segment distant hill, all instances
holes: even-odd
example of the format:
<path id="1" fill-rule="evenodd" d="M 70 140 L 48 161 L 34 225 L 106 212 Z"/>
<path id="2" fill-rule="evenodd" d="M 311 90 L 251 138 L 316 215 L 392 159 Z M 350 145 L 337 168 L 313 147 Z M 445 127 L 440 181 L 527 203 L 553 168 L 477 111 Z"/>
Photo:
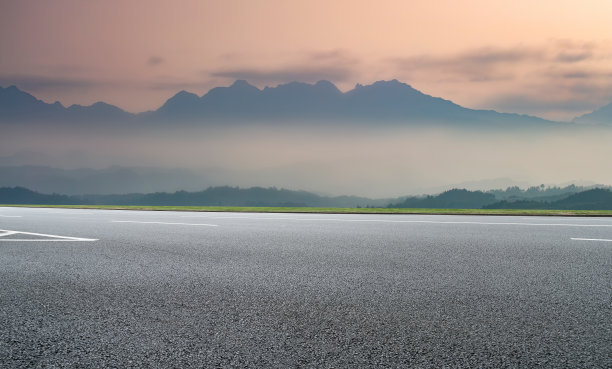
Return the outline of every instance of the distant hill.
<path id="1" fill-rule="evenodd" d="M 11 187 L 18 186 L 25 187 L 44 193 L 60 193 L 71 195 L 90 193 L 103 194 L 141 192 L 174 191 L 179 189 L 194 190 L 203 188 L 207 186 L 207 181 L 204 177 L 183 169 L 165 169 L 159 168 L 114 166 L 103 169 L 92 169 L 88 168 L 67 170 L 44 166 L 24 165 L 26 166 L 0 166 L 0 186 Z"/>
<path id="2" fill-rule="evenodd" d="M 491 209 L 544 209 L 567 210 L 612 210 L 612 190 L 597 188 L 570 195 L 564 198 L 555 201 L 547 202 L 528 200 L 509 201 L 505 200 L 484 206 L 484 208 Z"/>
<path id="3" fill-rule="evenodd" d="M 31 204 L 54 205 L 70 205 L 83 204 L 80 200 L 65 195 L 53 194 L 43 194 L 21 187 L 0 187 L 0 204 Z"/>
<path id="4" fill-rule="evenodd" d="M 589 113 L 581 116 L 574 119 L 573 123 L 586 124 L 593 124 L 612 125 L 612 103 L 609 104 Z"/>
<path id="5" fill-rule="evenodd" d="M 189 206 L 246 206 L 319 207 L 332 207 L 383 206 L 388 203 L 390 199 L 380 199 L 376 200 L 353 196 L 347 196 L 327 197 L 304 191 L 295 191 L 283 189 L 254 187 L 245 189 L 234 187 L 222 186 L 220 187 L 210 187 L 204 191 L 194 192 L 179 191 L 171 193 L 167 192 L 159 192 L 146 194 L 136 193 L 132 194 L 100 195 L 75 195 L 71 196 L 57 195 L 47 195 L 28 190 L 22 187 L 5 187 L 1 188 L 0 204 L 75 204 L 108 205 Z"/>
<path id="6" fill-rule="evenodd" d="M 50 104 L 36 98 L 30 94 L 19 89 L 15 86 L 10 86 L 5 88 L 0 87 L 0 122 L 7 121 L 49 121 L 51 122 L 76 120 L 85 122 L 90 121 L 118 121 L 127 120 L 133 117 L 133 114 L 128 113 L 117 107 L 101 102 L 89 106 L 73 105 L 67 108 L 58 102 Z"/>
<path id="7" fill-rule="evenodd" d="M 495 195 L 495 198 L 499 200 L 515 201 L 520 200 L 526 200 L 538 202 L 550 202 L 562 199 L 574 194 L 598 187 L 606 187 L 602 185 L 596 186 L 577 186 L 572 184 L 564 187 L 547 187 L 543 185 L 539 186 L 534 186 L 524 189 L 514 186 L 509 187 L 504 190 L 490 190 L 485 192 Z"/>
<path id="8" fill-rule="evenodd" d="M 346 207 L 350 208 L 365 207 L 414 208 L 479 209 L 549 209 L 572 210 L 612 210 L 612 190 L 598 188 L 567 195 L 561 199 L 553 201 L 537 201 L 526 199 L 496 201 L 494 194 L 477 191 L 470 191 L 463 189 L 455 189 L 436 195 L 398 199 L 371 199 L 353 196 L 326 197 L 304 191 L 296 191 L 284 189 L 255 187 L 243 189 L 236 187 L 220 186 L 222 187 L 210 187 L 205 190 L 196 192 L 177 191 L 172 193 L 162 192 L 145 194 L 79 195 L 70 196 L 55 194 L 43 194 L 20 187 L 0 187 L 0 204 L 29 204 L 52 205 L 66 204 L 99 205 L 185 206 L 270 206 L 293 207 Z"/>
<path id="9" fill-rule="evenodd" d="M 212 124 L 224 122 L 252 123 L 257 121 L 270 122 L 278 121 L 287 124 L 293 122 L 300 123 L 318 121 L 329 123 L 340 121 L 394 124 L 446 124 L 456 126 L 468 125 L 485 126 L 523 126 L 527 127 L 554 126 L 554 122 L 526 115 L 500 113 L 490 110 L 475 110 L 466 108 L 447 100 L 422 93 L 409 85 L 396 80 L 376 82 L 370 85 L 358 85 L 353 89 L 343 93 L 330 81 L 320 81 L 314 84 L 295 82 L 259 89 L 242 80 L 238 80 L 229 87 L 217 87 L 200 97 L 192 93 L 181 91 L 166 101 L 159 109 L 134 115 L 102 101 L 89 106 L 74 105 L 65 109 L 59 102 L 48 104 L 13 86 L 0 89 L 0 122 L 25 121 L 105 121 L 112 122 L 133 120 L 147 123 L 176 124 L 180 122 L 196 124 Z"/>
<path id="10" fill-rule="evenodd" d="M 431 195 L 423 197 L 408 197 L 402 202 L 388 205 L 389 208 L 430 208 L 463 209 L 479 209 L 486 205 L 496 202 L 495 195 L 478 191 L 470 191 L 463 189 L 453 189 L 434 196 Z"/>
<path id="11" fill-rule="evenodd" d="M 163 192 L 146 194 L 118 195 L 87 195 L 77 197 L 84 201 L 96 204 L 127 205 L 165 205 L 188 206 L 273 206 L 296 207 L 308 206 L 315 207 L 350 207 L 374 205 L 381 206 L 386 200 L 379 200 L 350 196 L 327 197 L 304 191 L 297 191 L 284 189 L 253 187 L 244 189 L 236 187 L 222 186 L 220 187 L 210 187 L 204 191 L 194 192 L 179 191 L 172 193 Z"/>

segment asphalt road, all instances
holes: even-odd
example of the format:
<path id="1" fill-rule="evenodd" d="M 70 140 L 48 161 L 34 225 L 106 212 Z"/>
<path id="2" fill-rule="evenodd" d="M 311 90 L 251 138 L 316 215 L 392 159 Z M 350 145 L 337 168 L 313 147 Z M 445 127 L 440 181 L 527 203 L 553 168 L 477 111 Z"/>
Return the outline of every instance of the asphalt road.
<path id="1" fill-rule="evenodd" d="M 502 217 L 462 216 L 267 214 L 149 212 L 101 210 L 0 208 L 0 368 L 42 367 L 179 367 L 346 368 L 369 367 L 535 367 L 612 368 L 612 218 Z"/>

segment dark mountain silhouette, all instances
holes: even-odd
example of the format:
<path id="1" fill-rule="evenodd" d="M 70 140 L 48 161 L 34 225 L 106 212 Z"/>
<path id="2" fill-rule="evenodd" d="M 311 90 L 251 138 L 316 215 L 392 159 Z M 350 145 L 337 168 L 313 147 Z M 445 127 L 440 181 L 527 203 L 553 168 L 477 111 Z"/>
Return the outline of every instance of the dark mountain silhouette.
<path id="1" fill-rule="evenodd" d="M 398 80 L 376 82 L 368 86 L 358 85 L 352 90 L 343 93 L 329 81 L 320 81 L 314 84 L 292 82 L 274 87 L 267 87 L 261 90 L 243 80 L 239 80 L 230 86 L 214 88 L 200 98 L 183 90 L 171 98 L 157 111 L 147 113 L 147 118 L 162 120 L 170 118 L 190 119 L 196 121 L 211 121 L 222 120 L 238 121 L 247 119 L 268 121 L 277 119 L 301 121 L 306 120 L 332 120 L 404 122 L 422 122 L 488 124 L 501 124 L 505 123 L 532 125 L 552 123 L 543 119 L 524 115 L 499 113 L 491 110 L 473 110 L 462 107 L 448 100 L 427 95 Z"/>
<path id="2" fill-rule="evenodd" d="M 388 205 L 389 208 L 432 208 L 455 209 L 479 209 L 486 205 L 496 202 L 495 195 L 478 191 L 470 191 L 463 189 L 453 189 L 434 196 L 430 195 L 425 197 L 408 197 L 402 202 Z"/>
<path id="3" fill-rule="evenodd" d="M 0 120 L 19 119 L 45 119 L 49 117 L 58 116 L 62 115 L 66 110 L 58 101 L 53 104 L 49 104 L 37 99 L 33 96 L 20 90 L 15 86 L 10 86 L 6 88 L 0 87 Z"/>
<path id="4" fill-rule="evenodd" d="M 61 103 L 57 102 L 50 104 L 36 98 L 30 94 L 20 90 L 15 86 L 11 86 L 4 88 L 0 86 L 0 121 L 63 121 L 68 120 L 91 121 L 113 121 L 126 120 L 134 116 L 117 107 L 101 102 L 96 103 L 89 106 L 73 105 L 68 108 L 64 107 Z"/>
<path id="5" fill-rule="evenodd" d="M 602 107 L 590 113 L 578 117 L 573 120 L 574 123 L 585 124 L 599 124 L 612 125 L 612 103 Z"/>
<path id="6" fill-rule="evenodd" d="M 117 121 L 135 119 L 145 122 L 157 121 L 163 123 L 191 122 L 197 124 L 213 124 L 220 121 L 247 122 L 258 121 L 286 123 L 290 122 L 321 121 L 328 123 L 337 121 L 389 123 L 438 123 L 455 125 L 470 124 L 485 126 L 509 125 L 530 127 L 555 125 L 551 122 L 540 118 L 524 115 L 500 113 L 490 110 L 472 110 L 443 99 L 425 94 L 398 80 L 376 82 L 370 85 L 357 85 L 354 89 L 344 93 L 329 81 L 320 81 L 314 84 L 295 82 L 259 89 L 242 80 L 238 80 L 228 87 L 217 87 L 200 97 L 192 93 L 181 91 L 169 99 L 157 110 L 133 115 L 113 106 L 101 102 L 88 106 L 74 105 L 66 109 L 60 103 L 48 104 L 12 86 L 0 89 L 0 121 L 39 120 Z"/>
<path id="7" fill-rule="evenodd" d="M 168 116 L 180 116 L 184 117 L 195 116 L 197 113 L 197 109 L 194 109 L 198 106 L 199 97 L 192 93 L 182 90 L 172 97 L 166 101 L 164 105 L 158 109 L 156 113 L 159 115 Z"/>
<path id="8" fill-rule="evenodd" d="M 98 102 L 89 106 L 75 105 L 68 107 L 68 116 L 73 118 L 90 119 L 100 120 L 102 119 L 119 120 L 133 117 L 132 115 L 115 106 L 102 102 Z"/>

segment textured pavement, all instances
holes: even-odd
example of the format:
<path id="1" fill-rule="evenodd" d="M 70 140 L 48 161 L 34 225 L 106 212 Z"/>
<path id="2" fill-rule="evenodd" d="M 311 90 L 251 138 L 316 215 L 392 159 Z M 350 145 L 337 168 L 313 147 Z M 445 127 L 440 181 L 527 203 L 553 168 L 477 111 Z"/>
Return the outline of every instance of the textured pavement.
<path id="1" fill-rule="evenodd" d="M 71 368 L 191 367 L 332 368 L 382 367 L 394 368 L 559 367 L 612 368 L 612 218 L 502 217 L 462 216 L 198 213 L 60 209 L 0 208 L 0 368 L 64 367 Z"/>

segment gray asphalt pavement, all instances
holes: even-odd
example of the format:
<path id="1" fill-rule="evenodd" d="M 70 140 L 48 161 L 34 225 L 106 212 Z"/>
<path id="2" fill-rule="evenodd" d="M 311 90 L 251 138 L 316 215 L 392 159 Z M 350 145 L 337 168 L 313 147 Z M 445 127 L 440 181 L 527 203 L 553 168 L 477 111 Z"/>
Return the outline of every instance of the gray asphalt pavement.
<path id="1" fill-rule="evenodd" d="M 0 368 L 69 367 L 119 368 L 142 367 L 356 368 L 367 367 L 416 368 L 537 367 L 612 368 L 612 218 L 500 217 L 464 216 L 261 214 L 115 211 L 105 210 L 0 208 Z"/>

